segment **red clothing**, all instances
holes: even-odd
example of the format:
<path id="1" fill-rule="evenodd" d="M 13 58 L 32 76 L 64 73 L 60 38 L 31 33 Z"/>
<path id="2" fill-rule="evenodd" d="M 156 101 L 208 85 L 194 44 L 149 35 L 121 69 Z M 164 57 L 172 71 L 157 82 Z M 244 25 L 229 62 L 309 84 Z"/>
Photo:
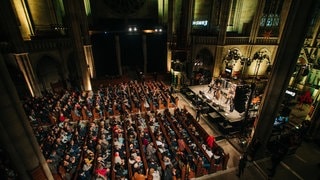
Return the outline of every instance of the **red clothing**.
<path id="1" fill-rule="evenodd" d="M 207 145 L 212 149 L 214 147 L 215 143 L 215 137 L 213 136 L 208 136 L 207 140 L 205 141 L 207 141 Z"/>
<path id="2" fill-rule="evenodd" d="M 186 146 L 186 145 L 183 139 L 178 139 L 178 143 L 179 151 L 183 152 L 185 150 Z"/>
<path id="3" fill-rule="evenodd" d="M 60 122 L 64 122 L 65 121 L 65 117 L 64 116 L 60 116 L 59 119 Z"/>
<path id="4" fill-rule="evenodd" d="M 101 168 L 102 169 L 98 169 L 96 170 L 96 174 L 97 174 L 101 176 L 105 177 L 107 173 L 107 169 Z"/>

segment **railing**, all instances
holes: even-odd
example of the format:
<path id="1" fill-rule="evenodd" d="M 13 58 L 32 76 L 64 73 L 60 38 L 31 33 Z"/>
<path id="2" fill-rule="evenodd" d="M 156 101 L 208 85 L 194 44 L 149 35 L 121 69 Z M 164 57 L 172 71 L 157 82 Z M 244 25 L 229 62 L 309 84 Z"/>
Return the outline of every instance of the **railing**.
<path id="1" fill-rule="evenodd" d="M 194 44 L 217 44 L 217 37 L 203 36 L 193 36 L 193 40 Z"/>
<path id="2" fill-rule="evenodd" d="M 256 42 L 256 44 L 271 45 L 277 45 L 278 43 L 278 37 L 268 37 L 270 38 L 262 37 L 257 37 Z"/>
<path id="3" fill-rule="evenodd" d="M 216 45 L 217 43 L 217 37 L 207 36 L 193 36 L 193 43 L 195 44 L 199 44 Z M 250 44 L 249 39 L 249 37 L 226 37 L 225 45 L 235 45 Z M 278 43 L 278 38 L 276 37 L 268 37 L 270 38 L 262 37 L 257 37 L 256 40 L 257 41 L 253 44 L 260 45 L 277 45 Z"/>
<path id="4" fill-rule="evenodd" d="M 59 39 L 51 39 L 35 40 L 31 40 L 25 41 L 25 44 L 28 52 L 38 51 L 43 50 L 53 49 L 60 48 L 64 48 L 71 47 L 71 39 L 67 38 L 61 38 Z"/>
<path id="5" fill-rule="evenodd" d="M 248 44 L 249 42 L 249 37 L 227 37 L 225 43 L 226 45 L 230 45 L 243 44 Z"/>

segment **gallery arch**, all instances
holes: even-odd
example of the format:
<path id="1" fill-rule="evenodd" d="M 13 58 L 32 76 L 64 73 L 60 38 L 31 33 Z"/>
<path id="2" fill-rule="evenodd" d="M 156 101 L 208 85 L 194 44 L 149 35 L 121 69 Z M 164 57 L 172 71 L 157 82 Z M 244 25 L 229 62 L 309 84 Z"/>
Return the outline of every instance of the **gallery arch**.
<path id="1" fill-rule="evenodd" d="M 246 74 L 251 77 L 254 77 L 255 79 L 263 77 L 261 78 L 264 78 L 265 77 L 268 71 L 270 71 L 271 62 L 270 55 L 271 57 L 271 53 L 265 48 L 263 48 L 256 52 L 255 52 L 252 58 L 251 62 L 250 67 L 247 68 Z"/>
<path id="2" fill-rule="evenodd" d="M 196 84 L 203 84 L 210 83 L 210 82 L 212 79 L 212 75 L 214 70 L 213 67 L 214 61 L 213 56 L 210 50 L 206 48 L 203 48 L 199 50 L 200 51 L 196 54 L 196 58 L 194 61 L 192 65 L 192 70 L 194 75 L 194 79 Z"/>
<path id="3" fill-rule="evenodd" d="M 49 56 L 43 56 L 37 64 L 36 66 L 36 70 L 37 76 L 41 85 L 42 91 L 50 91 L 55 89 L 58 84 L 57 83 L 61 82 L 62 84 L 62 75 L 59 69 L 62 69 L 61 64 L 59 63 L 51 57 Z"/>

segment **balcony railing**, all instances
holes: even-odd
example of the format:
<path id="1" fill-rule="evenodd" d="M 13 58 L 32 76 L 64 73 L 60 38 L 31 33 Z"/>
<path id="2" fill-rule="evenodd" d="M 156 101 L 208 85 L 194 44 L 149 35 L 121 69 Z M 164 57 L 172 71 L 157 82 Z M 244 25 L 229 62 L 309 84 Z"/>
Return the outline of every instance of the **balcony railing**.
<path id="1" fill-rule="evenodd" d="M 217 37 L 200 36 L 193 36 L 193 43 L 196 44 L 217 44 Z"/>
<path id="2" fill-rule="evenodd" d="M 193 43 L 195 44 L 199 44 L 216 45 L 217 43 L 217 37 L 215 36 L 193 36 Z M 237 45 L 250 44 L 249 39 L 249 37 L 226 37 L 225 44 L 226 45 Z M 266 37 L 257 37 L 256 42 L 253 44 L 260 45 L 277 45 L 278 43 L 278 38 L 276 37 L 264 38 Z"/>
<path id="3" fill-rule="evenodd" d="M 71 47 L 71 39 L 67 38 L 62 38 L 58 39 L 47 39 L 31 40 L 25 41 L 25 44 L 28 52 L 32 52 L 37 51 L 54 49 L 61 48 L 66 48 Z"/>
<path id="4" fill-rule="evenodd" d="M 249 44 L 249 37 L 227 37 L 225 43 L 227 45 L 238 45 L 245 44 Z"/>
<path id="5" fill-rule="evenodd" d="M 277 45 L 278 43 L 278 37 L 272 37 L 268 38 L 262 37 L 257 37 L 255 45 L 256 44 L 271 45 Z"/>

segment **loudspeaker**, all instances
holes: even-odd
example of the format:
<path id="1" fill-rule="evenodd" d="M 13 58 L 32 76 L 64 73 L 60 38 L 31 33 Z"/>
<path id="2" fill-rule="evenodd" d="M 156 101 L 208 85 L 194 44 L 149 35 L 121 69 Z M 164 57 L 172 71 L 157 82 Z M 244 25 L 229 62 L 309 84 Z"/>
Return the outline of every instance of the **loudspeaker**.
<path id="1" fill-rule="evenodd" d="M 234 99 L 234 109 L 236 110 L 240 113 L 244 112 L 246 108 L 246 102 L 248 99 L 248 94 L 250 91 L 251 90 L 247 88 L 249 87 L 243 86 L 237 86 Z"/>

